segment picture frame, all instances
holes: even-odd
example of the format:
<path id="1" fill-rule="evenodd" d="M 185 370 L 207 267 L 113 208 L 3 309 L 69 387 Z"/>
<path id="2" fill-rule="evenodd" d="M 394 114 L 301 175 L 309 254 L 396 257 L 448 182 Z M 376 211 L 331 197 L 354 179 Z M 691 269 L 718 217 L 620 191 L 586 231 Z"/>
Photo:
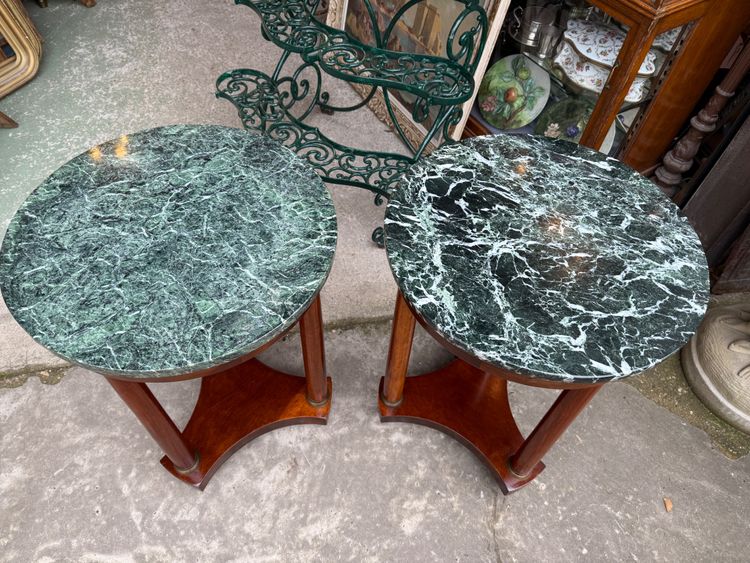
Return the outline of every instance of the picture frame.
<path id="1" fill-rule="evenodd" d="M 458 124 L 450 130 L 450 137 L 454 140 L 460 139 L 475 101 L 479 85 L 490 61 L 493 49 L 498 37 L 511 0 L 484 0 L 482 4 L 487 14 L 488 26 L 486 43 L 474 73 L 475 88 L 470 99 L 462 104 L 462 117 Z M 420 146 L 428 131 L 423 124 L 415 122 L 411 115 L 412 104 L 400 93 L 389 97 L 394 116 L 408 141 L 414 147 Z M 351 15 L 349 9 L 349 2 L 354 0 L 329 0 L 329 6 L 325 24 L 333 28 L 345 30 L 356 39 L 363 40 L 351 29 L 347 29 L 347 17 Z M 382 92 L 378 91 L 367 104 L 379 120 L 389 125 L 391 121 Z M 431 6 L 436 11 L 445 11 L 445 7 L 457 4 L 456 0 L 424 0 L 424 4 Z M 359 84 L 350 84 L 363 98 L 370 92 L 371 87 Z M 436 135 L 424 152 L 429 153 L 440 145 L 441 135 Z M 424 53 L 444 56 L 446 40 L 432 42 L 441 46 L 442 52 L 420 51 Z M 387 0 L 371 0 L 373 7 L 377 9 L 378 5 Z M 403 43 L 410 43 L 408 36 Z M 447 31 L 439 30 L 445 35 Z"/>

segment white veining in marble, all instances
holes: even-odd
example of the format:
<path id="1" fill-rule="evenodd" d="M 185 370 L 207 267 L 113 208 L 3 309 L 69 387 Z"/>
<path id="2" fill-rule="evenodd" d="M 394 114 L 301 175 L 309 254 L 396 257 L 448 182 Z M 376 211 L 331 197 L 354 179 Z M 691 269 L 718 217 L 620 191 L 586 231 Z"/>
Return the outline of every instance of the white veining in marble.
<path id="1" fill-rule="evenodd" d="M 696 234 L 674 204 L 668 201 L 654 184 L 615 160 L 571 143 L 530 136 L 502 135 L 470 139 L 461 144 L 443 147 L 410 169 L 387 208 L 385 224 L 387 254 L 400 290 L 428 324 L 455 345 L 488 362 L 528 376 L 568 382 L 605 381 L 639 373 L 679 349 L 693 333 L 705 311 L 708 295 L 708 274 L 705 258 Z"/>

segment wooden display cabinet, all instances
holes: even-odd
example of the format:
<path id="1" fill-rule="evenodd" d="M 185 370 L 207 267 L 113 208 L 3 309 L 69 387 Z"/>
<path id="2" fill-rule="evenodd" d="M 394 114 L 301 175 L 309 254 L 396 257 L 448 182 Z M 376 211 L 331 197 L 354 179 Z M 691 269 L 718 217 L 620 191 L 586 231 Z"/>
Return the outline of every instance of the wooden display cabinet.
<path id="1" fill-rule="evenodd" d="M 627 30 L 624 41 L 580 139 L 580 144 L 599 149 L 618 114 L 623 110 L 626 95 L 651 47 L 656 37 L 663 32 L 683 27 L 670 53 L 666 55 L 651 80 L 649 91 L 645 99 L 632 106 L 640 108 L 636 116 L 626 133 L 621 134 L 621 141 L 610 153 L 627 163 L 633 141 L 647 125 L 645 118 L 649 113 L 648 108 L 657 105 L 663 92 L 663 87 L 674 70 L 682 65 L 683 46 L 694 40 L 693 35 L 701 27 L 697 25 L 705 15 L 711 3 L 707 0 L 588 0 L 589 5 L 600 10 Z M 493 131 L 473 114 L 463 133 L 463 137 L 488 134 Z M 679 88 L 679 80 L 669 80 L 670 88 Z M 680 124 L 686 119 L 676 111 Z M 705 80 L 710 80 L 715 68 L 705 70 L 712 75 Z M 714 6 L 712 9 L 721 11 L 727 9 Z M 691 110 L 694 99 L 689 108 L 684 109 L 686 114 Z M 645 161 L 641 157 L 639 163 L 642 167 Z"/>

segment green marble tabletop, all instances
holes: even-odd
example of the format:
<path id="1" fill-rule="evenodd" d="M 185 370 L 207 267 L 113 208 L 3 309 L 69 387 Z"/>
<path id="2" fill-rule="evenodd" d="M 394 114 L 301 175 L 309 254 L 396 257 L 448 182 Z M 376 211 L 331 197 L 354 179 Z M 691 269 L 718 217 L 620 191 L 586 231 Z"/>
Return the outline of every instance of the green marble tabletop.
<path id="1" fill-rule="evenodd" d="M 560 382 L 596 383 L 640 373 L 679 349 L 695 331 L 706 309 L 709 292 L 707 263 L 698 238 L 686 219 L 652 182 L 615 160 L 573 143 L 523 135 L 496 135 L 443 147 L 410 168 L 387 205 L 385 229 L 387 256 L 400 290 L 426 323 L 454 345 L 491 364 L 528 376 Z"/>
<path id="2" fill-rule="evenodd" d="M 320 291 L 331 268 L 337 237 L 335 212 L 330 195 L 312 169 L 289 150 L 264 137 L 221 126 L 176 125 L 143 131 L 98 145 L 63 165 L 32 193 L 12 219 L 0 251 L 0 290 L 13 317 L 35 340 L 63 358 L 95 371 L 133 378 L 157 378 L 188 374 L 220 365 L 252 352 L 293 325 Z"/>

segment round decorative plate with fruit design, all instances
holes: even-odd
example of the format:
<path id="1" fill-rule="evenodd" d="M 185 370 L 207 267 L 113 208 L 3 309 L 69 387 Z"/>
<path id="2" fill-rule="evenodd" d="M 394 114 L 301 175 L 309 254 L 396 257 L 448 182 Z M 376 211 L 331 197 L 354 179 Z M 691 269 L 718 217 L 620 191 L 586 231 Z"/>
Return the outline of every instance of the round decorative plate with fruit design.
<path id="1" fill-rule="evenodd" d="M 522 55 L 511 55 L 496 62 L 486 73 L 479 88 L 478 101 L 480 111 L 485 120 L 495 127 L 504 130 L 516 129 L 529 124 L 541 113 L 549 97 L 550 89 L 550 78 L 546 71 Z"/>

